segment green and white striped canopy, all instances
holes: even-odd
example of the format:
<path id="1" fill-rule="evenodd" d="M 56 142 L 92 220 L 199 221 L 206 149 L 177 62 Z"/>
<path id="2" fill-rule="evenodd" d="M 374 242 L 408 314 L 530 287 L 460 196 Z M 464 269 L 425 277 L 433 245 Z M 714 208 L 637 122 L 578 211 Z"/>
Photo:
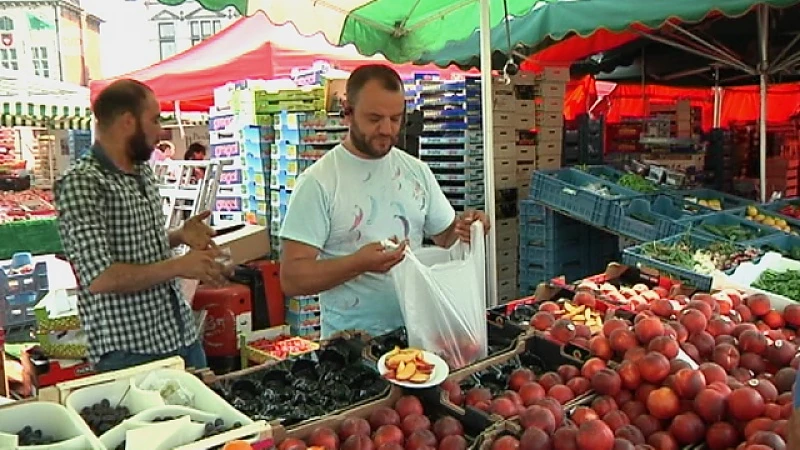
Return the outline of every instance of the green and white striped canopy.
<path id="1" fill-rule="evenodd" d="M 74 129 L 89 130 L 91 125 L 91 110 L 87 107 L 62 106 L 20 102 L 1 102 L 0 107 L 0 126 L 27 126 L 57 129 Z"/>

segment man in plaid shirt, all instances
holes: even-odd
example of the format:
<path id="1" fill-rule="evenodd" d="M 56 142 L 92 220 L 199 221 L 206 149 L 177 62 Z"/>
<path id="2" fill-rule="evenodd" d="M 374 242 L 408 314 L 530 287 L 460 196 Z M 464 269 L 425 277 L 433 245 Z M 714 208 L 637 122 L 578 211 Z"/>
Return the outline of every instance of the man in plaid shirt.
<path id="1" fill-rule="evenodd" d="M 177 278 L 195 279 L 207 284 L 215 285 L 224 282 L 223 267 L 218 261 L 221 253 L 211 240 L 214 232 L 203 223 L 209 212 L 189 219 L 180 229 L 168 232 L 164 227 L 165 220 L 159 193 L 148 161 L 161 132 L 159 104 L 152 91 L 144 84 L 131 80 L 118 80 L 104 89 L 94 101 L 93 110 L 97 123 L 97 137 L 92 149 L 59 180 L 55 189 L 55 201 L 59 214 L 59 230 L 68 257 L 76 270 L 79 286 L 78 306 L 82 327 L 88 338 L 89 358 L 99 372 L 117 370 L 176 355 L 183 357 L 188 367 L 206 367 L 205 355 L 199 342 L 192 312 L 182 294 Z M 192 249 L 182 257 L 173 257 L 170 249 L 183 243 Z"/>

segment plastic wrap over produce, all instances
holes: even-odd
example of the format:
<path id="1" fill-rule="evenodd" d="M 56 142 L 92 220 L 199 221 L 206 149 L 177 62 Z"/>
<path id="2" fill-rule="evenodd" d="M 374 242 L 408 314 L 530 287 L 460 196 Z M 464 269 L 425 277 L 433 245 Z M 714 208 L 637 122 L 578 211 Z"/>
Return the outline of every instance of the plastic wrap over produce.
<path id="1" fill-rule="evenodd" d="M 477 222 L 472 225 L 472 242 L 468 244 L 460 242 L 448 249 L 435 247 L 425 248 L 413 252 L 407 248 L 404 260 L 392 269 L 390 273 L 400 299 L 410 347 L 423 349 L 439 355 L 447 362 L 451 369 L 458 369 L 487 356 L 488 344 L 485 310 L 486 300 L 485 238 L 482 224 Z"/>

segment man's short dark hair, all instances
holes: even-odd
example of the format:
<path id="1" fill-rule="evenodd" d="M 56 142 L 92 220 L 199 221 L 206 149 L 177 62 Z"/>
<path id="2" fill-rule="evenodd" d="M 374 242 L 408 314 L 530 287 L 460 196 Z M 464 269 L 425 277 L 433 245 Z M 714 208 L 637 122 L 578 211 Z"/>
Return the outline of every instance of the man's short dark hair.
<path id="1" fill-rule="evenodd" d="M 190 144 L 184 156 L 184 159 L 187 160 L 191 159 L 195 154 L 201 154 L 205 156 L 207 154 L 207 150 L 205 146 L 198 142 Z"/>
<path id="2" fill-rule="evenodd" d="M 389 66 L 381 64 L 370 64 L 360 66 L 352 72 L 346 83 L 346 96 L 348 104 L 352 106 L 356 103 L 359 93 L 368 82 L 374 80 L 378 81 L 384 89 L 394 92 L 404 92 L 404 85 L 400 76 L 394 69 Z"/>
<path id="3" fill-rule="evenodd" d="M 143 110 L 148 95 L 153 95 L 153 91 L 148 86 L 141 82 L 131 79 L 121 79 L 111 83 L 101 91 L 95 99 L 92 105 L 92 111 L 97 121 L 98 127 L 103 127 L 107 126 L 124 113 L 129 112 L 136 117 L 140 116 Z"/>

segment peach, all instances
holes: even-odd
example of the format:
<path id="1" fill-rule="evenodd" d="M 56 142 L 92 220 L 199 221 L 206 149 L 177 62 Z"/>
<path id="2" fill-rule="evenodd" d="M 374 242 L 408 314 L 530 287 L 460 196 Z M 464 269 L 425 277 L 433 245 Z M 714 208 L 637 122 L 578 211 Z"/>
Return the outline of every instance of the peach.
<path id="1" fill-rule="evenodd" d="M 653 447 L 658 450 L 678 450 L 679 446 L 677 442 L 668 432 L 663 431 L 659 431 L 649 436 L 647 441 L 649 445 Z"/>
<path id="2" fill-rule="evenodd" d="M 408 437 L 405 444 L 405 450 L 416 450 L 428 447 L 436 449 L 438 443 L 435 434 L 429 430 L 417 430 Z"/>
<path id="3" fill-rule="evenodd" d="M 786 323 L 796 328 L 800 328 L 800 305 L 796 304 L 786 306 L 783 312 L 783 317 Z"/>
<path id="4" fill-rule="evenodd" d="M 371 428 L 369 423 L 366 419 L 350 417 L 344 420 L 339 427 L 338 433 L 341 443 L 351 436 L 356 435 L 360 435 L 369 436 L 371 433 Z"/>
<path id="5" fill-rule="evenodd" d="M 598 371 L 602 369 L 606 368 L 606 362 L 600 358 L 594 357 L 586 361 L 583 366 L 581 370 L 582 376 L 590 380 L 594 374 Z"/>
<path id="6" fill-rule="evenodd" d="M 614 445 L 612 449 L 613 450 L 636 450 L 636 446 L 632 443 L 631 442 L 624 439 L 618 438 L 615 437 L 614 441 Z"/>
<path id="7" fill-rule="evenodd" d="M 729 372 L 731 371 L 739 365 L 740 357 L 738 350 L 733 345 L 727 344 L 721 344 L 714 349 L 712 357 L 713 361 Z"/>
<path id="8" fill-rule="evenodd" d="M 749 322 L 745 323 L 741 323 L 736 325 L 733 329 L 731 333 L 732 336 L 740 340 L 741 335 L 746 331 L 749 330 L 757 331 L 758 329 L 755 324 Z"/>
<path id="9" fill-rule="evenodd" d="M 579 428 L 576 439 L 579 448 L 589 450 L 612 450 L 614 446 L 614 435 L 612 431 L 604 421 L 595 419 L 583 423 Z"/>
<path id="10" fill-rule="evenodd" d="M 752 322 L 754 316 L 750 308 L 745 305 L 740 305 L 735 307 L 735 310 L 730 315 L 735 319 L 737 315 L 740 323 Z"/>
<path id="11" fill-rule="evenodd" d="M 635 393 L 635 399 L 645 404 L 646 404 L 648 398 L 650 393 L 660 387 L 653 384 L 647 383 L 642 383 Z"/>
<path id="12" fill-rule="evenodd" d="M 778 397 L 778 391 L 774 384 L 771 381 L 763 379 L 752 379 L 747 382 L 746 385 L 757 390 L 766 403 L 776 402 Z"/>
<path id="13" fill-rule="evenodd" d="M 614 396 L 620 391 L 621 385 L 621 380 L 619 375 L 616 371 L 606 368 L 595 373 L 591 379 L 591 386 L 598 394 Z"/>
<path id="14" fill-rule="evenodd" d="M 766 372 L 766 360 L 759 355 L 755 353 L 748 352 L 741 354 L 740 359 L 740 366 L 752 372 L 757 375 Z"/>
<path id="15" fill-rule="evenodd" d="M 339 437 L 335 431 L 326 427 L 321 427 L 314 429 L 307 440 L 307 445 L 315 447 L 322 447 L 326 450 L 338 450 L 340 443 Z"/>
<path id="16" fill-rule="evenodd" d="M 459 406 L 463 405 L 464 401 L 464 395 L 463 391 L 458 383 L 452 380 L 446 380 L 441 384 L 440 388 L 446 393 L 447 399 L 452 403 Z"/>
<path id="17" fill-rule="evenodd" d="M 608 396 L 598 396 L 592 402 L 591 406 L 597 413 L 601 417 L 611 411 L 619 408 L 616 402 L 612 397 Z"/>
<path id="18" fill-rule="evenodd" d="M 646 348 L 637 346 L 630 349 L 625 352 L 622 359 L 627 361 L 636 362 L 648 352 Z"/>
<path id="19" fill-rule="evenodd" d="M 610 345 L 609 341 L 606 337 L 601 335 L 597 335 L 589 340 L 589 349 L 591 353 L 595 356 L 600 358 L 604 360 L 610 360 L 613 356 L 613 351 Z"/>
<path id="20" fill-rule="evenodd" d="M 575 396 L 579 396 L 584 394 L 590 390 L 591 386 L 591 381 L 581 376 L 570 379 L 565 385 L 571 389 Z"/>
<path id="21" fill-rule="evenodd" d="M 735 419 L 742 421 L 748 421 L 753 419 L 762 415 L 765 409 L 765 403 L 763 398 L 758 391 L 750 387 L 743 387 L 734 390 L 728 397 L 728 407 L 731 414 Z"/>
<path id="22" fill-rule="evenodd" d="M 575 377 L 580 376 L 581 372 L 580 373 L 580 368 L 570 364 L 566 364 L 558 367 L 557 372 L 565 382 L 570 380 Z"/>
<path id="23" fill-rule="evenodd" d="M 767 314 L 772 308 L 770 299 L 766 295 L 762 294 L 752 294 L 744 298 L 744 303 L 750 310 L 755 316 L 761 317 Z"/>
<path id="24" fill-rule="evenodd" d="M 553 446 L 553 450 L 579 450 L 576 438 L 577 438 L 578 428 L 572 426 L 557 429 L 552 438 Z"/>
<path id="25" fill-rule="evenodd" d="M 504 435 L 495 440 L 492 444 L 490 448 L 492 450 L 517 450 L 520 446 L 520 442 L 515 437 L 508 435 Z"/>
<path id="26" fill-rule="evenodd" d="M 630 425 L 625 425 L 615 430 L 615 436 L 616 438 L 625 440 L 630 442 L 634 445 L 641 445 L 645 443 L 645 438 L 642 432 L 636 426 L 628 424 Z"/>
<path id="27" fill-rule="evenodd" d="M 633 361 L 625 360 L 620 365 L 617 372 L 618 372 L 622 387 L 626 389 L 634 390 L 638 388 L 641 383 L 641 375 L 637 366 Z"/>
<path id="28" fill-rule="evenodd" d="M 645 438 L 647 438 L 653 434 L 662 430 L 661 426 L 661 422 L 656 418 L 648 414 L 644 414 L 637 417 L 632 421 L 632 425 L 636 427 L 641 431 Z"/>
<path id="29" fill-rule="evenodd" d="M 608 426 L 613 432 L 622 427 L 630 424 L 630 420 L 624 412 L 620 410 L 613 410 L 604 415 L 602 419 Z"/>
<path id="30" fill-rule="evenodd" d="M 450 435 L 441 440 L 439 444 L 438 450 L 466 450 L 468 446 L 466 439 L 462 436 L 458 435 Z"/>
<path id="31" fill-rule="evenodd" d="M 765 335 L 754 328 L 752 329 L 747 329 L 741 332 L 739 336 L 739 347 L 742 352 L 752 352 L 760 355 L 764 353 L 768 345 L 767 339 Z"/>
<path id="32" fill-rule="evenodd" d="M 773 381 L 777 390 L 781 393 L 790 392 L 794 384 L 797 374 L 796 369 L 789 367 L 784 367 L 777 371 L 774 377 Z"/>
<path id="33" fill-rule="evenodd" d="M 577 336 L 576 328 L 572 321 L 568 319 L 557 319 L 550 330 L 551 336 L 552 338 L 561 343 L 567 343 L 573 340 Z"/>
<path id="34" fill-rule="evenodd" d="M 617 405 L 622 405 L 635 399 L 632 391 L 621 389 L 618 394 L 613 397 Z"/>
<path id="35" fill-rule="evenodd" d="M 664 327 L 660 319 L 656 317 L 647 317 L 637 322 L 634 326 L 634 331 L 637 338 L 642 345 L 647 345 L 651 340 L 664 334 Z"/>
<path id="36" fill-rule="evenodd" d="M 669 431 L 679 444 L 684 445 L 696 444 L 704 439 L 706 432 L 705 425 L 699 416 L 693 412 L 686 412 L 675 417 L 669 427 Z"/>
<path id="37" fill-rule="evenodd" d="M 722 420 L 723 417 L 726 410 L 726 396 L 717 390 L 711 388 L 707 388 L 698 393 L 694 400 L 694 409 L 700 417 L 704 419 L 708 423 L 713 423 Z"/>
<path id="38" fill-rule="evenodd" d="M 540 429 L 550 435 L 554 432 L 556 427 L 555 418 L 550 410 L 542 406 L 534 405 L 524 410 L 519 417 L 519 422 L 525 429 L 533 427 Z"/>
<path id="39" fill-rule="evenodd" d="M 650 341 L 647 350 L 659 352 L 671 360 L 677 356 L 679 349 L 678 341 L 668 336 L 658 336 Z"/>
<path id="40" fill-rule="evenodd" d="M 571 415 L 571 420 L 578 426 L 590 420 L 595 420 L 600 418 L 596 411 L 594 409 L 584 406 L 577 406 Z"/>
<path id="41" fill-rule="evenodd" d="M 681 344 L 681 350 L 690 358 L 694 361 L 697 362 L 702 360 L 699 352 L 696 346 L 688 342 L 686 342 Z"/>
<path id="42" fill-rule="evenodd" d="M 631 421 L 640 415 L 647 413 L 647 409 L 644 403 L 637 400 L 632 400 L 625 403 L 621 406 L 621 410 L 626 414 Z"/>
<path id="43" fill-rule="evenodd" d="M 590 308 L 595 308 L 597 300 L 595 296 L 589 292 L 585 291 L 581 291 L 576 293 L 573 299 L 573 303 L 577 305 L 584 305 Z"/>
<path id="44" fill-rule="evenodd" d="M 717 306 L 715 301 L 713 306 L 708 302 L 696 300 L 692 299 L 686 306 L 685 310 L 696 310 L 701 312 L 705 316 L 706 320 L 710 320 L 714 312 L 714 308 Z"/>
<path id="45" fill-rule="evenodd" d="M 383 445 L 393 443 L 403 445 L 405 440 L 403 432 L 397 425 L 383 425 L 377 429 L 373 435 L 373 440 L 375 447 L 379 448 Z"/>
<path id="46" fill-rule="evenodd" d="M 546 393 L 545 389 L 538 383 L 534 381 L 523 384 L 519 391 L 520 397 L 524 406 L 528 406 L 532 404 L 538 400 L 545 397 Z"/>
<path id="47" fill-rule="evenodd" d="M 466 393 L 465 398 L 465 404 L 468 406 L 472 406 L 474 407 L 478 404 L 484 402 L 490 402 L 492 398 L 492 392 L 486 388 L 476 387 L 471 389 Z"/>
<path id="48" fill-rule="evenodd" d="M 409 435 L 418 430 L 423 429 L 430 429 L 431 425 L 430 419 L 424 415 L 414 414 L 410 414 L 403 418 L 401 424 L 401 428 L 405 435 Z"/>
<path id="49" fill-rule="evenodd" d="M 546 372 L 540 376 L 538 381 L 545 390 L 550 390 L 553 386 L 564 383 L 564 381 L 560 375 L 556 372 Z"/>
<path id="50" fill-rule="evenodd" d="M 776 340 L 772 345 L 767 347 L 764 355 L 767 360 L 778 367 L 784 367 L 789 365 L 797 353 L 797 348 L 795 344 L 785 340 Z"/>
<path id="51" fill-rule="evenodd" d="M 629 329 L 629 324 L 626 320 L 618 318 L 612 318 L 603 323 L 602 332 L 604 336 L 609 337 L 614 330 L 621 329 Z"/>
<path id="52" fill-rule="evenodd" d="M 373 430 L 376 430 L 382 426 L 387 425 L 391 425 L 400 426 L 400 416 L 395 410 L 388 407 L 378 407 L 370 413 L 368 420 L 370 425 Z"/>
<path id="53" fill-rule="evenodd" d="M 663 420 L 667 420 L 676 416 L 680 410 L 680 402 L 676 393 L 671 389 L 667 387 L 663 387 L 655 390 L 649 394 L 646 404 L 649 414 L 657 418 Z"/>
<path id="54" fill-rule="evenodd" d="M 785 322 L 783 317 L 780 312 L 772 310 L 766 314 L 761 318 L 767 325 L 773 329 L 778 329 L 784 327 L 786 323 Z"/>
<path id="55" fill-rule="evenodd" d="M 735 325 L 728 316 L 724 316 L 714 315 L 708 322 L 706 329 L 706 331 L 714 337 L 725 335 L 730 335 Z"/>
<path id="56" fill-rule="evenodd" d="M 557 428 L 561 426 L 564 420 L 564 410 L 562 406 L 556 399 L 546 397 L 536 402 L 536 405 L 542 406 L 550 410 L 555 420 Z"/>
<path id="57" fill-rule="evenodd" d="M 529 428 L 524 431 L 520 439 L 520 450 L 549 450 L 552 448 L 552 444 L 550 440 L 550 436 L 544 431 L 538 428 Z"/>
<path id="58" fill-rule="evenodd" d="M 643 380 L 655 384 L 661 383 L 669 374 L 670 364 L 668 359 L 660 353 L 654 352 L 649 352 L 636 363 Z"/>
<path id="59" fill-rule="evenodd" d="M 760 445 L 775 450 L 785 450 L 786 444 L 784 440 L 776 433 L 769 431 L 759 431 L 748 439 L 748 445 L 754 447 Z"/>
<path id="60" fill-rule="evenodd" d="M 304 450 L 307 448 L 306 443 L 298 439 L 291 438 L 283 440 L 279 446 L 278 445 L 278 450 Z"/>
<path id="61" fill-rule="evenodd" d="M 650 310 L 657 316 L 664 318 L 668 318 L 672 316 L 675 312 L 675 311 L 670 300 L 661 298 L 662 299 L 655 300 L 650 303 Z"/>
<path id="62" fill-rule="evenodd" d="M 509 381 L 508 382 L 509 388 L 515 391 L 519 391 L 523 385 L 529 382 L 535 381 L 536 377 L 533 371 L 527 368 L 518 368 L 513 371 L 509 377 Z"/>
<path id="63" fill-rule="evenodd" d="M 464 429 L 459 420 L 451 416 L 443 416 L 434 422 L 432 429 L 437 439 L 442 440 L 449 436 L 462 436 L 464 433 Z"/>
<path id="64" fill-rule="evenodd" d="M 638 345 L 638 341 L 633 331 L 626 328 L 622 329 L 614 329 L 609 336 L 609 342 L 612 349 L 619 354 L 623 354 L 628 350 Z"/>
<path id="65" fill-rule="evenodd" d="M 678 396 L 684 399 L 693 400 L 699 392 L 706 387 L 706 382 L 705 377 L 702 371 L 686 368 L 680 370 L 675 374 L 674 389 Z"/>
<path id="66" fill-rule="evenodd" d="M 518 411 L 518 407 L 511 399 L 503 397 L 498 397 L 491 401 L 490 412 L 504 418 L 509 418 L 517 415 Z"/>
<path id="67" fill-rule="evenodd" d="M 561 384 L 553 386 L 550 390 L 549 388 L 547 395 L 557 400 L 561 404 L 563 405 L 575 398 L 575 394 L 568 386 Z"/>
<path id="68" fill-rule="evenodd" d="M 690 336 L 695 333 L 705 330 L 708 318 L 700 311 L 696 309 L 688 309 L 683 311 L 679 318 L 679 322 L 686 328 Z"/>
<path id="69" fill-rule="evenodd" d="M 724 450 L 735 447 L 739 442 L 739 432 L 732 424 L 725 422 L 715 422 L 708 428 L 706 435 L 706 444 L 710 450 Z"/>
<path id="70" fill-rule="evenodd" d="M 676 335 L 675 337 L 678 342 L 681 343 L 685 342 L 688 339 L 689 333 L 685 326 L 678 321 L 674 320 L 668 323 L 669 327 L 675 331 Z"/>
<path id="71" fill-rule="evenodd" d="M 423 415 L 424 412 L 422 404 L 418 398 L 410 395 L 406 395 L 398 399 L 395 404 L 394 408 L 397 412 L 401 420 L 407 416 L 413 414 L 419 415 Z"/>
<path id="72" fill-rule="evenodd" d="M 724 343 L 735 345 L 737 344 L 737 340 L 733 336 L 728 334 L 729 335 L 720 335 L 715 337 L 715 344 L 718 345 Z"/>
<path id="73" fill-rule="evenodd" d="M 369 436 L 357 434 L 349 437 L 342 443 L 341 450 L 372 450 L 376 448 L 373 443 Z"/>
<path id="74" fill-rule="evenodd" d="M 719 365 L 713 362 L 705 362 L 700 365 L 699 369 L 703 374 L 708 384 L 718 381 L 723 383 L 727 381 L 727 374 L 724 369 Z"/>
<path id="75" fill-rule="evenodd" d="M 557 303 L 552 301 L 545 301 L 547 302 L 542 302 L 539 306 L 539 311 L 543 311 L 555 314 L 556 312 L 561 310 L 561 306 Z"/>
<path id="76" fill-rule="evenodd" d="M 554 315 L 552 313 L 543 311 L 540 311 L 534 314 L 530 321 L 530 326 L 534 328 L 539 331 L 545 331 L 551 329 L 554 324 L 556 320 Z"/>
<path id="77" fill-rule="evenodd" d="M 700 331 L 695 333 L 689 338 L 688 342 L 694 345 L 697 349 L 702 358 L 706 358 L 710 356 L 713 352 L 716 344 L 714 337 L 709 333 L 705 331 Z"/>

